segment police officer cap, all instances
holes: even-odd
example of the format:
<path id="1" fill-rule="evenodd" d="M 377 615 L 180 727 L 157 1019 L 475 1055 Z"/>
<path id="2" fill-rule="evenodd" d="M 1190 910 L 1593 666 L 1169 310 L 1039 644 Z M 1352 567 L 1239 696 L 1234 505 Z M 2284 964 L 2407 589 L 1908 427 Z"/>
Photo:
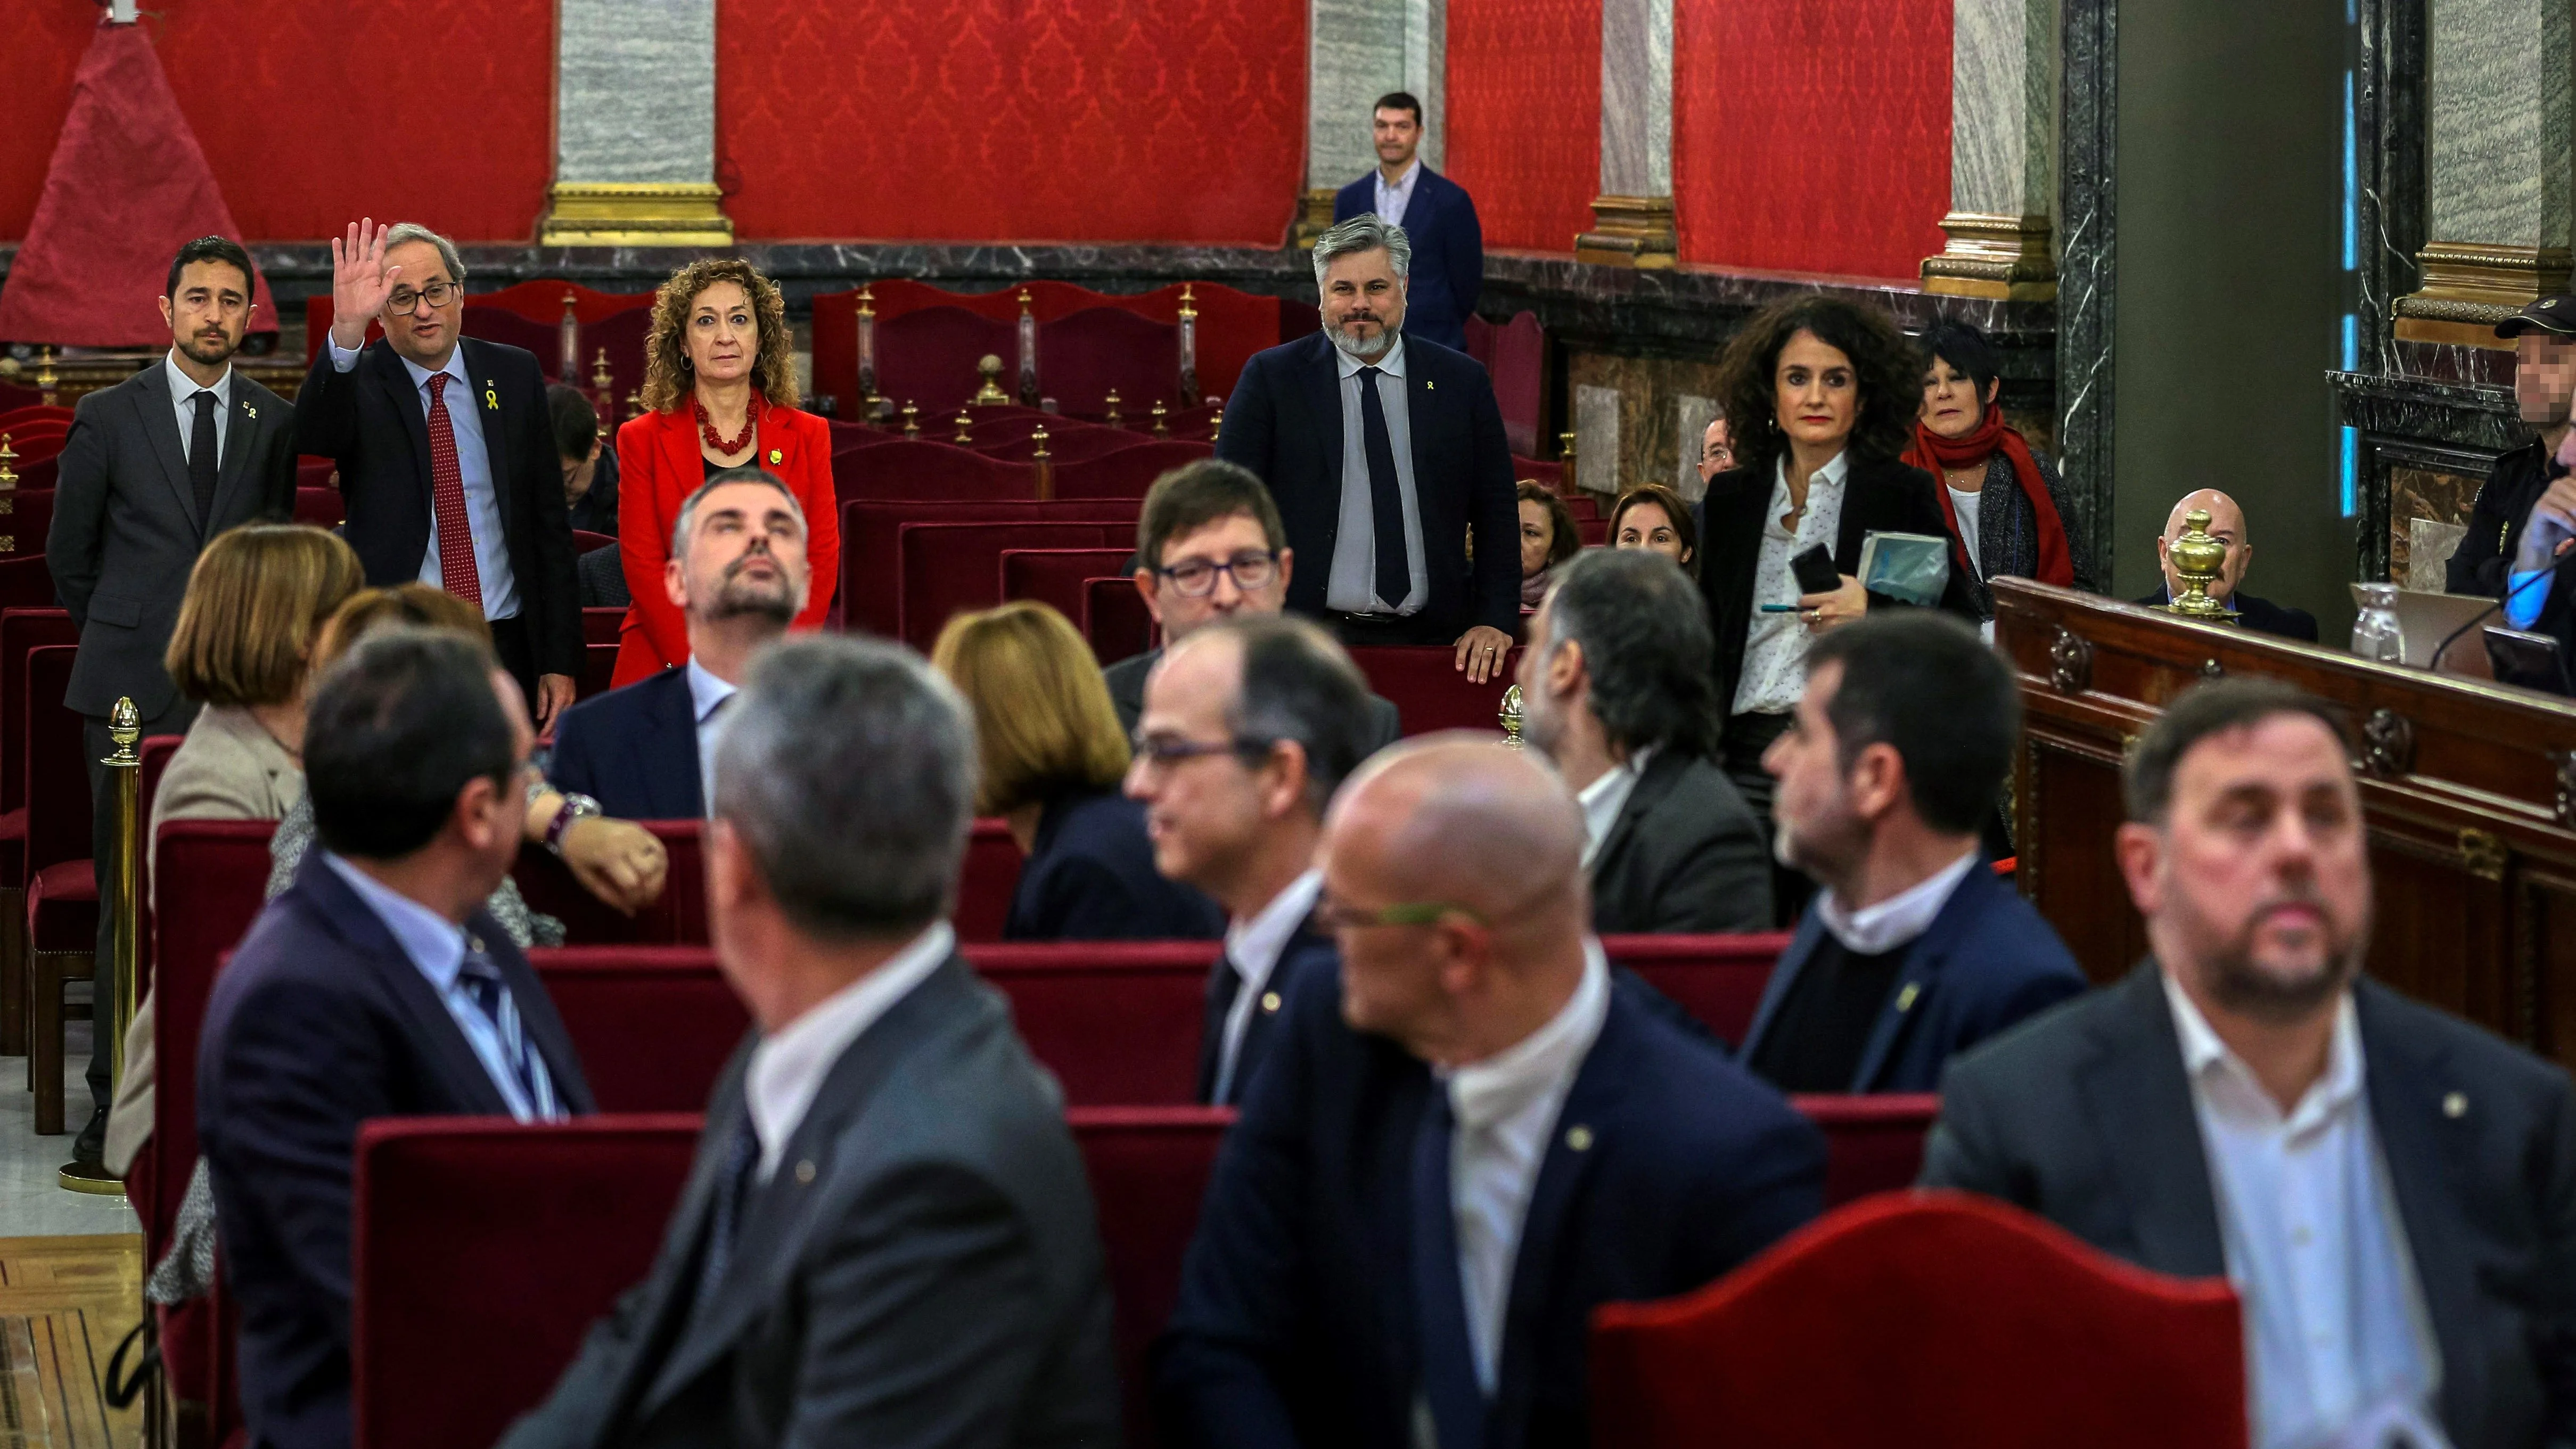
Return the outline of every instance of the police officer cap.
<path id="1" fill-rule="evenodd" d="M 2576 294 L 2563 293 L 2535 300 L 2499 323 L 2494 330 L 2500 338 L 2513 338 L 2528 330 L 2538 329 L 2560 336 L 2576 336 Z"/>

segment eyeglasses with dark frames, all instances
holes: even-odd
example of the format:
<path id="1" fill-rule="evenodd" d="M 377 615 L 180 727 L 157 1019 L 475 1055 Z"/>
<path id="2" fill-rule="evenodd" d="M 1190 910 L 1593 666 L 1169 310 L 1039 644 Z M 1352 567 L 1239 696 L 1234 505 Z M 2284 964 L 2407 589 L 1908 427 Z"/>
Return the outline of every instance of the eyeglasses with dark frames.
<path id="1" fill-rule="evenodd" d="M 1131 741 L 1133 755 L 1137 762 L 1161 770 L 1168 770 L 1193 759 L 1230 754 L 1252 761 L 1268 754 L 1277 745 L 1275 740 L 1246 736 L 1238 736 L 1219 741 L 1196 741 L 1172 736 L 1150 735 L 1139 729 Z"/>
<path id="2" fill-rule="evenodd" d="M 416 290 L 408 287 L 398 287 L 388 296 L 387 307 L 396 314 L 408 313 L 414 310 L 418 303 L 425 300 L 434 308 L 444 307 L 461 293 L 460 285 L 447 281 L 437 281 Z"/>
<path id="3" fill-rule="evenodd" d="M 1182 596 L 1196 598 L 1213 594 L 1219 573 L 1230 576 L 1238 590 L 1247 593 L 1266 587 L 1277 574 L 1277 555 L 1271 551 L 1241 553 L 1221 563 L 1200 559 L 1189 559 L 1168 567 L 1157 568 L 1154 572 L 1171 583 Z"/>

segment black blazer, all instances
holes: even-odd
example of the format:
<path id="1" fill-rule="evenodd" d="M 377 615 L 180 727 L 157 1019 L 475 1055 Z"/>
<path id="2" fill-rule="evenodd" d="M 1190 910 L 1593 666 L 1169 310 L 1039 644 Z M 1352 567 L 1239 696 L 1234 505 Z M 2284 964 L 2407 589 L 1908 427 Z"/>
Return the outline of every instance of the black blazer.
<path id="1" fill-rule="evenodd" d="M 1112 663 L 1103 672 L 1123 731 L 1132 736 L 1142 716 L 1144 688 L 1149 674 L 1164 652 L 1159 648 Z M 1370 753 L 1392 744 L 1402 736 L 1398 706 L 1371 691 L 1368 701 L 1372 739 Z"/>
<path id="2" fill-rule="evenodd" d="M 1408 1449 L 1419 1373 L 1410 1241 L 1412 1157 L 1418 1126 L 1436 1085 L 1427 1066 L 1388 1040 L 1344 1025 L 1338 972 L 1301 979 L 1281 1035 L 1221 1150 L 1184 1268 L 1178 1308 L 1156 1352 L 1155 1385 L 1162 1444 L 1180 1449 L 1292 1446 Z M 1614 985 L 1605 1025 L 1575 1076 L 1541 1162 L 1515 1258 L 1486 1445 L 1491 1449 L 1583 1449 L 1588 1443 L 1586 1396 L 1590 1312 L 1602 1302 L 1664 1298 L 1705 1285 L 1820 1212 L 1826 1151 L 1818 1130 L 1709 1043 L 1661 1020 L 1624 985 Z"/>
<path id="3" fill-rule="evenodd" d="M 752 1445 L 992 1446 L 996 1449 L 1114 1449 L 1120 1434 L 1111 1304 L 1090 1188 L 1053 1084 L 1027 1055 L 1002 1000 L 953 955 L 844 1049 L 782 1151 L 777 1172 L 746 1195 L 728 1272 L 711 1302 L 696 1296 L 715 1189 L 726 1168 L 754 1036 L 746 1040 L 713 1095 L 698 1155 L 650 1274 L 594 1329 L 547 1401 L 504 1436 L 505 1449 Z"/>
<path id="4" fill-rule="evenodd" d="M 365 347 L 348 374 L 334 368 L 327 346 L 317 356 L 298 399 L 296 450 L 336 460 L 347 512 L 343 535 L 359 555 L 369 585 L 388 586 L 418 579 L 432 534 L 429 438 L 423 406 L 402 362 L 381 339 Z M 465 369 L 475 389 L 522 620 L 539 672 L 581 676 L 585 657 L 573 545 L 542 372 L 535 357 L 523 349 L 468 337 L 461 340 Z"/>
<path id="5" fill-rule="evenodd" d="M 2230 596 L 2228 602 L 2233 605 L 2242 627 L 2277 636 L 2315 644 L 2320 636 L 2317 621 L 2308 611 L 2289 606 L 2281 606 L 2260 598 L 2248 595 L 2239 590 Z M 2161 607 L 2172 602 L 2168 589 L 2160 587 L 2157 591 L 2136 601 L 2144 606 Z"/>
<path id="6" fill-rule="evenodd" d="M 1284 945 L 1268 976 L 1257 985 L 1247 984 L 1238 989 L 1257 993 L 1222 1101 L 1216 1095 L 1222 1052 L 1224 1024 L 1232 1003 L 1220 1010 L 1217 984 L 1234 971 L 1223 955 L 1212 964 L 1203 1009 L 1203 1031 L 1197 1087 L 1197 1100 L 1208 1105 L 1235 1106 L 1243 1101 L 1258 1069 L 1269 1057 L 1284 1006 L 1309 974 L 1337 974 L 1341 963 L 1334 937 L 1315 930 L 1311 921 L 1302 922 Z"/>
<path id="7" fill-rule="evenodd" d="M 294 407 L 236 368 L 230 381 L 230 406 L 211 518 L 199 518 L 173 402 L 166 361 L 156 361 L 123 381 L 80 399 L 59 459 L 53 517 L 42 547 L 60 599 L 81 635 L 64 705 L 76 712 L 104 718 L 120 696 L 131 698 L 145 721 L 164 713 L 177 695 L 162 660 L 197 556 L 210 538 L 241 523 L 291 520 L 295 499 Z"/>
<path id="8" fill-rule="evenodd" d="M 1699 583 L 1708 603 L 1714 636 L 1714 672 L 1720 709 L 1732 712 L 1750 627 L 1758 603 L 1794 603 L 1794 599 L 1754 600 L 1765 516 L 1776 482 L 1776 460 L 1767 458 L 1714 476 L 1699 510 L 1701 548 Z M 1856 575 L 1865 538 L 1870 532 L 1906 532 L 1946 538 L 1950 531 L 1929 474 L 1894 459 L 1855 458 L 1849 463 L 1833 553 L 1838 571 Z M 1954 565 L 1940 607 L 1971 623 L 1977 621 L 1970 592 Z M 1893 606 L 1895 602 L 1873 594 L 1870 607 Z"/>
<path id="9" fill-rule="evenodd" d="M 546 775 L 557 790 L 592 795 L 608 816 L 630 820 L 697 820 L 706 816 L 694 707 L 685 668 L 666 670 L 633 684 L 592 697 L 569 708 L 558 723 Z"/>
<path id="10" fill-rule="evenodd" d="M 2548 485 L 2551 459 L 2548 450 L 2537 437 L 2498 456 L 2473 502 L 2466 532 L 2446 563 L 2446 592 L 2499 598 L 2504 593 L 2513 558 L 2533 504 Z"/>
<path id="11" fill-rule="evenodd" d="M 1156 870 L 1142 804 L 1112 790 L 1059 797 L 1043 808 L 1031 851 L 1019 874 L 1002 933 L 1005 941 L 1213 939 L 1223 935 L 1224 914 L 1213 901 L 1193 887 L 1166 879 Z"/>
<path id="12" fill-rule="evenodd" d="M 2439 1418 L 2457 1449 L 2503 1449 L 2576 1442 L 2576 1102 L 2567 1073 L 2457 1018 L 2405 999 L 2365 977 L 2353 987 L 2366 1066 L 2366 1101 L 2442 1362 Z M 2157 1272 L 2186 1277 L 2221 1276 L 2227 1268 L 2204 1148 L 2160 969 L 2150 960 L 2118 985 L 2067 1004 L 1955 1060 L 1942 1080 L 1943 1109 L 1928 1142 L 1921 1184 L 1982 1192 L 2039 1214 L 2102 1250 Z"/>
<path id="13" fill-rule="evenodd" d="M 352 1147 L 363 1122 L 398 1115 L 508 1115 L 508 1107 L 448 1009 L 371 908 L 331 869 L 319 847 L 307 852 L 291 887 L 267 904 L 214 986 L 203 1023 L 198 1071 L 198 1134 L 222 1228 L 226 1288 L 239 1306 L 240 1398 L 253 1443 L 284 1449 L 346 1449 L 352 1439 L 350 1366 Z M 480 910 L 467 924 L 506 978 L 530 1044 L 543 1059 L 560 1102 L 577 1114 L 595 1110 L 572 1042 L 541 983 L 497 922 Z"/>
<path id="14" fill-rule="evenodd" d="M 1767 931 L 1773 927 L 1772 858 L 1762 827 L 1737 788 L 1720 769 L 1705 760 L 1667 747 L 1651 757 L 1595 856 L 1591 871 L 1596 933 L 1707 933 Z"/>
<path id="15" fill-rule="evenodd" d="M 1466 349 L 1464 322 L 1475 313 L 1481 290 L 1483 263 L 1481 225 L 1471 197 L 1460 185 L 1425 165 L 1420 166 L 1402 224 L 1412 249 L 1407 280 L 1407 311 L 1403 329 L 1408 337 L 1419 336 L 1458 351 Z M 1370 173 L 1338 190 L 1335 197 L 1334 224 L 1376 211 L 1375 168 Z"/>
<path id="16" fill-rule="evenodd" d="M 1410 451 L 1425 550 L 1428 595 L 1420 619 L 1427 631 L 1455 634 L 1479 623 L 1516 633 L 1520 612 L 1517 517 L 1512 461 L 1492 386 L 1482 366 L 1460 352 L 1408 334 L 1405 346 Z M 1320 332 L 1257 354 L 1247 363 L 1229 400 L 1215 456 L 1240 464 L 1265 480 L 1277 504 L 1298 563 L 1290 585 L 1287 607 L 1310 615 L 1323 613 L 1342 501 L 1343 431 L 1339 378 L 1331 342 Z M 1467 559 L 1469 534 L 1492 542 Z"/>

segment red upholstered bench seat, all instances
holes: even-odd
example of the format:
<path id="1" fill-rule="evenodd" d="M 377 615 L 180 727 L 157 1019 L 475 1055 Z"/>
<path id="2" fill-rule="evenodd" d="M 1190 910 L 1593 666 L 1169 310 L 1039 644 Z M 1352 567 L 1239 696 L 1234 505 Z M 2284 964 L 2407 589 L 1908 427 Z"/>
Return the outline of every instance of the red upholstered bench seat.
<path id="1" fill-rule="evenodd" d="M 1133 527 L 1121 522 L 1033 521 L 913 522 L 898 525 L 899 638 L 925 653 L 932 648 L 943 625 L 956 613 L 994 607 L 1000 600 L 1000 555 L 1010 549 L 1108 548 L 1133 540 Z"/>
<path id="2" fill-rule="evenodd" d="M 1499 718 L 1503 694 L 1512 683 L 1520 652 L 1517 646 L 1506 656 L 1501 673 L 1478 685 L 1456 669 L 1454 652 L 1448 645 L 1427 646 L 1369 646 L 1348 651 L 1376 693 L 1396 703 L 1404 735 L 1411 736 L 1451 729 L 1500 730 Z"/>
<path id="3" fill-rule="evenodd" d="M 1835 1207 L 1872 1194 L 1910 1189 L 1919 1177 L 1928 1130 L 1938 1115 L 1938 1094 L 1804 1095 L 1791 1098 L 1792 1104 L 1826 1134 L 1829 1154 L 1826 1189 L 1826 1206 Z"/>
<path id="4" fill-rule="evenodd" d="M 98 894 L 92 860 L 59 861 L 34 873 L 27 892 L 28 941 L 35 951 L 89 953 L 97 948 Z"/>
<path id="5" fill-rule="evenodd" d="M 924 501 L 856 500 L 841 505 L 842 573 L 839 598 L 848 628 L 894 638 L 900 633 L 903 596 L 901 534 L 903 525 L 933 522 L 1055 521 L 1117 524 L 1120 536 L 1132 542 L 1140 503 L 1134 498 L 1037 503 L 1024 501 L 952 500 Z M 1075 540 L 1077 546 L 1102 546 L 1120 541 L 1091 534 Z"/>

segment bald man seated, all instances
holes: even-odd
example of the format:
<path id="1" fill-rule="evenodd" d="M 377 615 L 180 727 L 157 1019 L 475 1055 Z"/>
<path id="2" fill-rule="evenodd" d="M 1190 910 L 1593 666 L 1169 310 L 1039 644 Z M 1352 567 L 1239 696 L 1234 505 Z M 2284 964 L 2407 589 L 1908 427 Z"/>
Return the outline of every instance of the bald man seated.
<path id="1" fill-rule="evenodd" d="M 2166 587 L 2135 602 L 2152 606 L 2166 605 L 2186 587 L 2169 555 L 2170 546 L 2185 533 L 2185 519 L 2191 511 L 2205 509 L 2210 513 L 2208 532 L 2226 546 L 2226 557 L 2219 578 L 2207 587 L 2209 595 L 2227 605 L 2245 628 L 2310 643 L 2318 642 L 2318 624 L 2307 610 L 2277 604 L 2245 593 L 2240 588 L 2253 554 L 2242 509 L 2230 496 L 2213 488 L 2187 493 L 2174 507 L 2156 546 Z"/>
<path id="2" fill-rule="evenodd" d="M 1483 738 L 1441 734 L 1383 751 L 1348 782 L 1325 818 L 1316 922 L 1336 935 L 1342 968 L 1299 978 L 1277 1041 L 1219 1158 L 1154 1377 L 1164 1444 L 1239 1449 L 1402 1449 L 1421 1443 L 1506 1449 L 1578 1449 L 1589 1444 L 1585 1360 L 1589 1313 L 1603 1301 L 1663 1298 L 1701 1287 L 1820 1212 L 1826 1151 L 1818 1131 L 1708 1041 L 1669 1024 L 1615 977 L 1588 926 L 1581 815 L 1558 781 L 1534 760 Z"/>

